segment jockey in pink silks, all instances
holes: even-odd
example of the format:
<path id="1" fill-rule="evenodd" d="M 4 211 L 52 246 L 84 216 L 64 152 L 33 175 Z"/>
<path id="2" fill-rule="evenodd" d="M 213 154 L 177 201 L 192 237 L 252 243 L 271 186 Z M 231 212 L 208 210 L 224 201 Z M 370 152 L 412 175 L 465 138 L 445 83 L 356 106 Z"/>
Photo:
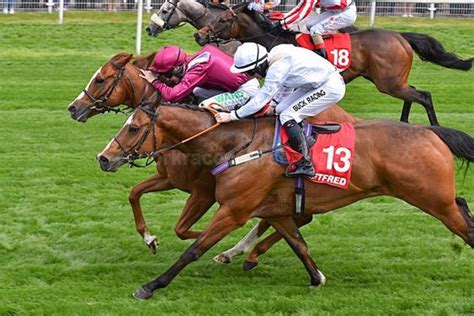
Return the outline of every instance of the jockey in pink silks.
<path id="1" fill-rule="evenodd" d="M 151 83 L 155 89 L 159 91 L 164 101 L 173 102 L 180 102 L 192 94 L 202 100 L 201 106 L 217 103 L 224 109 L 230 111 L 243 105 L 258 92 L 259 84 L 258 79 L 251 79 L 247 74 L 235 74 L 229 71 L 234 59 L 214 46 L 206 45 L 194 55 L 188 55 L 178 46 L 165 46 L 155 55 L 153 65 L 147 70 L 142 70 L 142 77 Z M 166 78 L 166 83 L 159 80 L 154 74 Z"/>
<path id="2" fill-rule="evenodd" d="M 300 0 L 296 7 L 284 14 L 283 18 L 274 24 L 273 27 L 281 26 L 283 29 L 295 32 L 307 33 L 309 30 L 315 46 L 315 52 L 327 59 L 327 54 L 321 34 L 332 33 L 339 29 L 353 25 L 357 17 L 357 12 L 355 4 L 355 0 Z M 262 0 L 256 0 L 255 5 L 253 2 L 248 5 L 249 9 L 261 12 L 266 9 L 278 6 L 281 0 L 276 0 L 273 2 L 264 4 Z M 321 14 L 314 14 L 314 8 L 321 8 Z"/>

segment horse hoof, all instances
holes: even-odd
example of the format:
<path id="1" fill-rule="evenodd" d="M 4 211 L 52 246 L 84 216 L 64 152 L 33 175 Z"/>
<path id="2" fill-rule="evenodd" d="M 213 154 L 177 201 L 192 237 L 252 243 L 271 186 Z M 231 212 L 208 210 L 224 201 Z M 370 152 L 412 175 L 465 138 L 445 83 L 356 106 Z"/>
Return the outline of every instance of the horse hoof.
<path id="1" fill-rule="evenodd" d="M 159 247 L 159 242 L 156 240 L 155 239 L 152 243 L 147 245 L 149 248 L 152 254 L 152 255 L 156 255 L 158 247 Z"/>
<path id="2" fill-rule="evenodd" d="M 314 288 L 318 288 L 323 286 L 326 282 L 326 279 L 324 275 L 319 271 L 318 270 L 319 275 L 319 279 L 318 277 L 317 282 L 313 281 L 311 282 L 311 286 Z"/>
<path id="3" fill-rule="evenodd" d="M 227 264 L 231 263 L 231 259 L 225 255 L 224 254 L 220 254 L 216 256 L 212 259 L 217 263 L 223 264 Z"/>
<path id="4" fill-rule="evenodd" d="M 153 295 L 153 292 L 149 290 L 142 287 L 141 287 L 133 293 L 133 297 L 138 300 L 145 300 L 149 298 Z"/>
<path id="5" fill-rule="evenodd" d="M 244 261 L 243 266 L 243 270 L 245 271 L 249 271 L 255 268 L 258 264 L 258 262 Z"/>
<path id="6" fill-rule="evenodd" d="M 145 241 L 153 256 L 154 255 L 155 255 L 159 246 L 159 241 L 158 241 L 156 236 L 151 236 L 150 240 L 146 241 Z"/>

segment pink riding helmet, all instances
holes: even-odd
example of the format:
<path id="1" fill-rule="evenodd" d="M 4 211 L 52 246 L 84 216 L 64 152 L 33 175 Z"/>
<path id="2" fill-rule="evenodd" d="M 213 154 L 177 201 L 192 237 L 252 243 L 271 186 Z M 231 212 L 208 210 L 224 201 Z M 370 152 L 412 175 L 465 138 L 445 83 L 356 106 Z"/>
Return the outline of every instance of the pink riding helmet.
<path id="1" fill-rule="evenodd" d="M 166 73 L 184 64 L 186 60 L 186 54 L 183 49 L 177 46 L 170 45 L 164 47 L 155 55 L 154 60 L 152 66 L 148 69 L 156 73 Z"/>

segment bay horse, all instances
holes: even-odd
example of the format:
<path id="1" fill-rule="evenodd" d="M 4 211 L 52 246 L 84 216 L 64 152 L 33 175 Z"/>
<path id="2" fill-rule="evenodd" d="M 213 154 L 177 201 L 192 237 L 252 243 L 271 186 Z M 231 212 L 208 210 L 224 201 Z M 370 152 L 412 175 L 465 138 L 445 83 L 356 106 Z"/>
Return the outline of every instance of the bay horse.
<path id="1" fill-rule="evenodd" d="M 179 151 L 173 150 L 160 155 L 155 159 L 157 172 L 147 179 L 134 186 L 130 191 L 129 198 L 134 217 L 136 229 L 152 252 L 156 253 L 158 245 L 157 238 L 150 233 L 143 215 L 140 203 L 142 195 L 151 192 L 158 192 L 176 188 L 191 194 L 187 200 L 181 215 L 176 224 L 175 229 L 176 235 L 181 239 L 194 239 L 201 233 L 190 229 L 214 203 L 215 181 L 208 168 L 197 163 Z M 114 56 L 96 71 L 81 94 L 69 105 L 68 109 L 73 119 L 80 122 L 85 122 L 91 117 L 107 111 L 114 111 L 121 103 L 133 109 L 142 104 L 153 103 L 155 92 L 151 85 L 140 77 L 140 69 L 145 69 L 152 63 L 154 54 L 146 56 L 134 58 L 132 54 L 120 53 Z M 350 122 L 357 120 L 335 104 L 313 119 L 323 121 Z"/>
<path id="2" fill-rule="evenodd" d="M 209 1 L 183 0 L 166 0 L 160 7 L 160 9 L 151 16 L 151 21 L 146 27 L 147 35 L 156 37 L 161 33 L 182 26 L 184 22 L 190 23 L 194 28 L 199 29 L 207 25 L 217 17 L 223 14 L 228 7 L 226 5 L 213 3 Z M 220 43 L 214 44 L 230 55 L 234 54 L 237 48 L 241 43 L 237 41 L 228 41 L 230 42 L 219 44 Z"/>
<path id="3" fill-rule="evenodd" d="M 461 59 L 454 54 L 445 51 L 441 43 L 432 37 L 424 34 L 407 32 L 396 32 L 379 29 L 370 29 L 351 33 L 352 56 L 351 67 L 341 73 L 346 83 L 350 82 L 354 79 L 361 76 L 374 83 L 379 91 L 404 101 L 403 109 L 400 120 L 407 123 L 412 102 L 417 102 L 425 108 L 431 125 L 439 125 L 432 102 L 431 94 L 427 91 L 421 91 L 408 84 L 408 78 L 412 65 L 414 50 L 423 61 L 428 61 L 447 68 L 467 71 L 471 69 L 473 58 L 465 60 Z M 255 42 L 264 46 L 269 50 L 273 47 L 280 44 L 297 44 L 294 33 L 280 30 L 269 31 L 263 26 L 256 22 L 254 18 L 255 12 L 247 9 L 246 3 L 237 5 L 226 11 L 226 13 L 195 33 L 195 39 L 201 45 L 216 40 L 225 40 L 234 39 L 244 42 Z"/>
<path id="4" fill-rule="evenodd" d="M 327 212 L 348 205 L 364 198 L 382 195 L 397 197 L 440 220 L 446 227 L 474 249 L 474 222 L 465 199 L 456 196 L 453 154 L 469 163 L 474 161 L 474 138 L 458 130 L 434 126 L 426 127 L 385 120 L 355 122 L 356 140 L 352 177 L 348 189 L 342 189 L 311 183 L 306 184 L 306 207 L 303 213 L 308 215 Z M 274 162 L 272 155 L 262 155 L 262 157 L 229 169 L 216 176 L 216 186 L 215 197 L 220 206 L 208 225 L 195 241 L 168 270 L 155 279 L 141 286 L 133 295 L 138 299 L 149 299 L 155 290 L 167 287 L 176 276 L 190 263 L 197 260 L 209 249 L 232 231 L 242 226 L 252 217 L 264 218 L 281 234 L 302 262 L 310 276 L 311 286 L 322 286 L 326 279 L 308 252 L 308 248 L 299 230 L 294 218 L 294 179 L 284 178 L 285 167 Z M 246 119 L 216 126 L 213 115 L 202 109 L 192 106 L 162 104 L 158 106 L 147 105 L 137 108 L 118 133 L 97 157 L 101 170 L 114 171 L 135 155 L 146 155 L 152 157 L 171 148 L 178 148 L 183 153 L 201 159 L 203 164 L 212 168 L 216 162 L 208 160 L 209 154 L 221 161 L 226 161 L 234 156 L 234 151 L 252 139 L 248 147 L 240 151 L 238 155 L 271 148 L 275 122 L 275 118 Z M 199 133 L 200 137 L 187 141 Z"/>

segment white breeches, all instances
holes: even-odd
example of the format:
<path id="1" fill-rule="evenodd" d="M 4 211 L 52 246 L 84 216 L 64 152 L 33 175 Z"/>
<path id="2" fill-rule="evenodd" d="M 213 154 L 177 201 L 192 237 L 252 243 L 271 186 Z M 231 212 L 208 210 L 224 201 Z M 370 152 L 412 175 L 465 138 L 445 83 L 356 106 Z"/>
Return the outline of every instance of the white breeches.
<path id="1" fill-rule="evenodd" d="M 305 21 L 307 29 L 309 30 L 311 35 L 320 35 L 328 33 L 334 33 L 336 30 L 353 25 L 357 17 L 357 9 L 354 3 L 342 10 L 334 10 L 326 11 L 318 15 L 312 15 Z"/>
<path id="2" fill-rule="evenodd" d="M 296 88 L 293 93 L 282 99 L 276 108 L 276 113 L 279 114 L 280 121 L 282 125 L 289 120 L 294 120 L 298 123 L 308 116 L 314 116 L 328 108 L 330 106 L 340 101 L 345 96 L 345 84 L 341 76 L 337 71 L 330 76 L 326 82 L 317 88 Z"/>

